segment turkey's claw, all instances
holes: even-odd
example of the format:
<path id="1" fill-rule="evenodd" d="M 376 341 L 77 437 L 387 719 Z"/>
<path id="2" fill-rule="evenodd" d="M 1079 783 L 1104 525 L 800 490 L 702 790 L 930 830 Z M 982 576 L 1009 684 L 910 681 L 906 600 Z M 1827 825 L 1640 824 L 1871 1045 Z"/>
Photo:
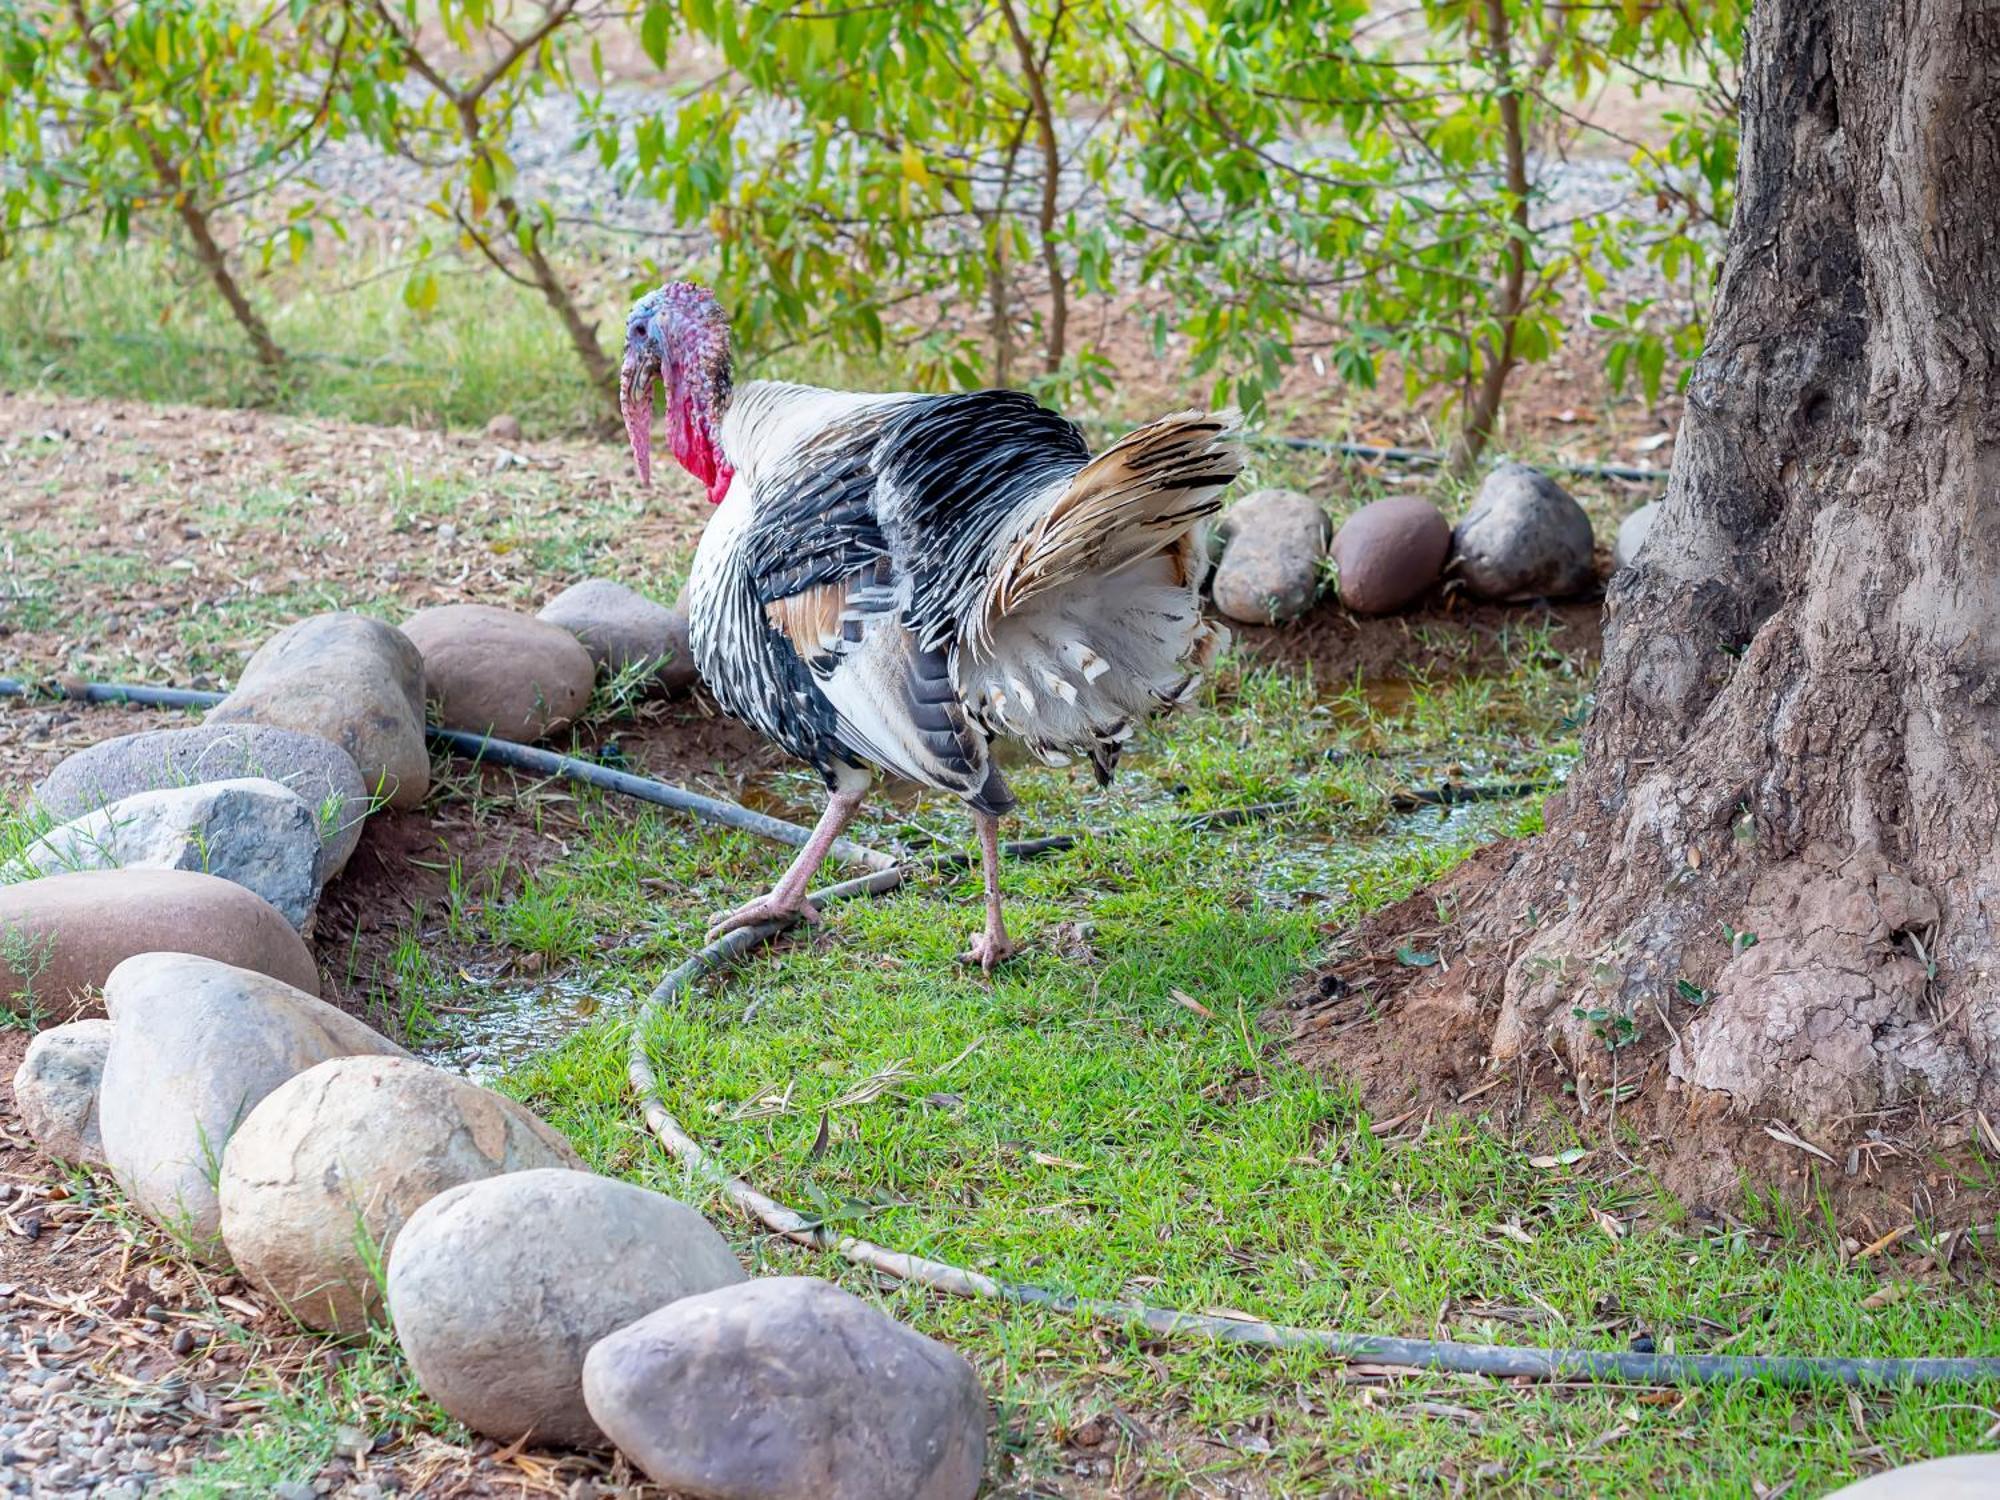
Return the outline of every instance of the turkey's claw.
<path id="1" fill-rule="evenodd" d="M 1018 950 L 1017 945 L 1003 931 L 996 934 L 989 932 L 976 933 L 971 938 L 969 948 L 958 956 L 961 963 L 977 963 L 985 974 L 990 975 L 998 964 L 1013 956 Z"/>
<path id="2" fill-rule="evenodd" d="M 705 942 L 713 942 L 733 931 L 752 925 L 774 922 L 786 927 L 796 922 L 815 923 L 820 920 L 820 912 L 813 903 L 802 898 L 790 901 L 774 893 L 768 894 L 739 908 L 714 915 L 705 937 Z"/>

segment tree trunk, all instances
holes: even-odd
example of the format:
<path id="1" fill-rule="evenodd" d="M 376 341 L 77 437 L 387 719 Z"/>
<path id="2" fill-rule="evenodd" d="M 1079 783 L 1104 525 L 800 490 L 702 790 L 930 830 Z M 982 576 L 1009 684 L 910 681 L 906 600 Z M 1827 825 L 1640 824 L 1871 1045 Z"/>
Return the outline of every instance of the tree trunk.
<path id="1" fill-rule="evenodd" d="M 1489 1049 L 1498 1062 L 1554 1049 L 1590 1100 L 1635 1032 L 1658 1038 L 1675 1091 L 1695 1106 L 1726 1106 L 1828 1141 L 1860 1137 L 1869 1113 L 1918 1100 L 2000 1114 L 2000 300 L 2000 9 L 1987 0 L 1758 0 L 1746 64 L 1740 197 L 1706 351 L 1694 372 L 1663 514 L 1639 558 L 1610 587 L 1604 664 L 1579 766 L 1539 836 L 1504 876 L 1484 922 L 1510 959 Z"/>

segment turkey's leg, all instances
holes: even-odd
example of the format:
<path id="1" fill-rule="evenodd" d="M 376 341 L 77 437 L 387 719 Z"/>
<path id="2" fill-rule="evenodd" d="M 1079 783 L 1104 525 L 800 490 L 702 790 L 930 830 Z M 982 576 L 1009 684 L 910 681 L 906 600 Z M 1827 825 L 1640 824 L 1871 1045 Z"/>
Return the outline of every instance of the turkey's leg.
<path id="1" fill-rule="evenodd" d="M 980 839 L 985 892 L 985 926 L 981 933 L 972 936 L 968 950 L 960 955 L 962 961 L 979 963 L 983 971 L 990 974 L 996 966 L 1017 950 L 1007 933 L 1003 921 L 999 875 L 998 820 L 997 815 L 976 811 L 972 814 Z"/>
<path id="2" fill-rule="evenodd" d="M 711 942 L 738 928 L 768 921 L 816 920 L 819 912 L 806 897 L 807 889 L 826 857 L 829 850 L 854 817 L 866 796 L 866 787 L 852 791 L 834 791 L 811 836 L 771 892 L 743 906 L 714 917 L 705 939 Z"/>

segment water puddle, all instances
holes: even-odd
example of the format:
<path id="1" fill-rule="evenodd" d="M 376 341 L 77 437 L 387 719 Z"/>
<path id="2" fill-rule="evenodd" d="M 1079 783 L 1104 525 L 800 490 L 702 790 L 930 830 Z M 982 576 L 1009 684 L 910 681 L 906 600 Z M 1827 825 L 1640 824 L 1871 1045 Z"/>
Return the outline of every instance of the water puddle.
<path id="1" fill-rule="evenodd" d="M 481 1084 L 488 1083 L 533 1056 L 552 1047 L 597 1019 L 604 1007 L 605 996 L 582 978 L 556 978 L 538 982 L 503 984 L 501 978 L 510 966 L 503 964 L 470 965 L 462 974 L 469 984 L 460 994 L 461 1004 L 435 1014 L 434 1028 L 424 1043 L 414 1048 L 427 1062 Z"/>

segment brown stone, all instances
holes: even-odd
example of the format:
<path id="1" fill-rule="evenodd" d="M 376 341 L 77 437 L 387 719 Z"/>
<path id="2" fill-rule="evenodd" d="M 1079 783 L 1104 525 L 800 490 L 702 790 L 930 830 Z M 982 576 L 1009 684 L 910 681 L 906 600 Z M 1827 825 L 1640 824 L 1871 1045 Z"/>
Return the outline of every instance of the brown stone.
<path id="1" fill-rule="evenodd" d="M 1228 540 L 1211 583 L 1211 593 L 1217 609 L 1230 619 L 1250 624 L 1271 624 L 1296 617 L 1311 606 L 1316 596 L 1331 522 L 1313 498 L 1290 490 L 1268 489 L 1254 492 L 1233 505 L 1222 523 Z"/>
<path id="2" fill-rule="evenodd" d="M 593 578 L 570 586 L 550 600 L 537 617 L 571 633 L 585 646 L 598 668 L 615 676 L 638 663 L 650 664 L 649 681 L 664 692 L 685 689 L 699 679 L 689 649 L 687 620 L 683 609 L 665 607 L 613 579 Z"/>
<path id="3" fill-rule="evenodd" d="M 360 1021 L 302 991 L 255 972 L 180 952 L 149 952 L 122 962 L 107 981 L 105 1001 L 113 1026 L 98 1107 L 99 1132 L 106 1161 L 129 1198 L 148 1216 L 177 1234 L 194 1253 L 212 1259 L 219 1248 L 216 1170 L 229 1138 L 263 1097 L 291 1077 L 330 1058 L 363 1052 L 402 1055 L 402 1050 Z"/>
<path id="4" fill-rule="evenodd" d="M 300 1074 L 267 1094 L 233 1135 L 222 1157 L 219 1191 L 222 1241 L 241 1272 L 308 1325 L 342 1333 L 360 1332 L 383 1310 L 378 1266 L 388 1261 L 403 1224 L 434 1195 L 469 1182 L 532 1168 L 584 1167 L 566 1141 L 519 1103 L 410 1058 L 357 1056 L 333 1059 Z"/>
<path id="5" fill-rule="evenodd" d="M 405 622 L 403 631 L 421 652 L 427 695 L 437 706 L 439 721 L 448 728 L 513 741 L 534 741 L 572 721 L 588 703 L 596 673 L 590 654 L 569 631 L 534 617 L 498 607 L 467 604 L 422 610 Z"/>
<path id="6" fill-rule="evenodd" d="M 0 887 L 0 1004 L 18 1013 L 33 1010 L 68 1018 L 90 992 L 101 990 L 113 969 L 131 955 L 162 951 L 194 954 L 262 973 L 316 996 L 320 983 L 312 954 L 281 913 L 244 887 L 208 874 L 184 870 L 118 869 L 67 873 Z"/>
<path id="7" fill-rule="evenodd" d="M 1372 502 L 1350 516 L 1336 534 L 1332 548 L 1341 603 L 1358 614 L 1385 614 L 1401 609 L 1428 593 L 1437 583 L 1451 547 L 1452 529 L 1442 512 L 1428 501 L 1416 496 L 1394 496 Z"/>

